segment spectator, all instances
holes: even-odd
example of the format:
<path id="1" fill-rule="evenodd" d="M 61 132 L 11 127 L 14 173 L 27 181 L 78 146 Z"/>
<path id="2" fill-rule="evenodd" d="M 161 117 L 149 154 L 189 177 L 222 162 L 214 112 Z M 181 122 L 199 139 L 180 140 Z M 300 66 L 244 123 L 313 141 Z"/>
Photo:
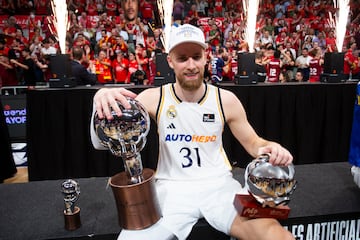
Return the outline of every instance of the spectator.
<path id="1" fill-rule="evenodd" d="M 78 22 L 80 27 L 84 30 L 88 30 L 86 29 L 91 28 L 90 25 L 90 24 L 87 13 L 85 12 L 87 11 L 83 11 L 82 13 L 81 11 L 81 15 L 78 18 Z"/>
<path id="2" fill-rule="evenodd" d="M 197 11 L 197 9 L 196 4 L 192 4 L 189 11 L 187 13 L 185 21 L 190 24 L 193 25 L 197 25 L 197 22 L 199 18 Z"/>
<path id="3" fill-rule="evenodd" d="M 359 51 L 355 57 L 357 56 L 357 58 L 355 58 L 352 70 L 352 79 L 359 80 L 360 80 L 360 64 Z"/>
<path id="4" fill-rule="evenodd" d="M 40 28 L 41 27 L 41 23 L 40 21 L 35 19 L 35 13 L 32 11 L 29 16 L 27 20 L 26 26 L 27 24 L 27 29 L 26 29 L 28 33 L 28 40 L 32 40 L 35 34 L 35 30 Z"/>
<path id="5" fill-rule="evenodd" d="M 276 0 L 274 2 L 274 4 L 275 18 L 279 19 L 279 18 L 283 17 L 286 11 L 286 9 L 284 5 L 281 3 L 284 1 Z"/>
<path id="6" fill-rule="evenodd" d="M 209 35 L 208 40 L 210 45 L 213 50 L 218 46 L 220 46 L 221 42 L 221 34 L 219 30 L 214 20 L 214 22 L 211 22 L 210 28 L 212 29 L 209 31 Z"/>
<path id="7" fill-rule="evenodd" d="M 267 73 L 263 61 L 263 53 L 261 51 L 257 51 L 255 54 L 256 73 L 257 77 L 257 82 L 265 82 Z"/>
<path id="8" fill-rule="evenodd" d="M 357 48 L 356 42 L 353 42 L 349 47 L 347 50 L 347 51 L 344 56 L 344 62 L 343 71 L 345 76 L 344 77 L 345 79 L 349 79 L 350 75 L 351 73 L 352 75 L 352 69 L 356 67 L 354 63 L 355 63 L 356 58 L 354 54 Z"/>
<path id="9" fill-rule="evenodd" d="M 78 30 L 80 26 L 79 25 L 77 16 L 74 12 L 70 11 L 69 14 L 69 31 L 73 31 L 74 33 Z"/>
<path id="10" fill-rule="evenodd" d="M 88 16 L 94 16 L 98 15 L 97 9 L 97 5 L 95 1 L 96 0 L 88 0 L 85 8 L 86 12 Z"/>
<path id="11" fill-rule="evenodd" d="M 148 35 L 146 39 L 146 45 L 145 43 L 146 49 L 149 53 L 151 56 L 155 53 L 156 47 L 156 43 L 154 33 L 151 31 Z"/>
<path id="12" fill-rule="evenodd" d="M 309 80 L 309 74 L 310 70 L 309 68 L 310 64 L 311 56 L 309 56 L 308 50 L 309 49 L 306 48 L 302 49 L 302 55 L 296 58 L 295 64 L 299 71 L 302 73 L 303 79 L 305 81 Z"/>
<path id="13" fill-rule="evenodd" d="M 103 44 L 108 45 L 108 42 L 109 44 L 111 38 L 110 37 L 111 34 L 107 32 L 108 31 L 104 28 L 102 28 L 100 32 L 101 35 L 99 39 L 98 37 L 96 48 L 95 46 L 95 51 L 96 53 L 105 45 Z"/>
<path id="14" fill-rule="evenodd" d="M 35 67 L 35 63 L 31 57 L 30 54 L 31 53 L 30 49 L 26 48 L 22 50 L 23 62 L 19 62 L 19 61 L 15 59 L 11 59 L 10 62 L 15 65 L 23 69 L 23 80 L 25 85 L 30 86 L 35 86 L 36 82 Z"/>
<path id="15" fill-rule="evenodd" d="M 234 78 L 234 75 L 232 69 L 232 56 L 230 52 L 226 51 L 226 48 L 222 48 L 224 49 L 224 53 L 222 54 L 222 58 L 224 62 L 223 73 L 223 81 L 232 82 Z"/>
<path id="16" fill-rule="evenodd" d="M 76 46 L 72 48 L 72 57 L 71 66 L 72 76 L 73 76 L 75 80 L 77 85 L 95 85 L 97 82 L 97 78 L 95 72 L 95 67 L 91 61 L 87 70 L 83 65 L 84 57 L 85 59 L 85 54 L 84 49 L 78 46 Z"/>
<path id="17" fill-rule="evenodd" d="M 274 37 L 275 31 L 273 30 L 275 30 L 273 22 L 273 19 L 269 17 L 267 17 L 265 21 L 265 24 L 263 28 L 261 29 L 264 31 L 268 31 L 272 37 L 273 35 Z"/>
<path id="18" fill-rule="evenodd" d="M 54 47 L 50 45 L 50 41 L 47 37 L 47 39 L 43 40 L 42 44 L 41 53 L 43 55 L 55 55 L 57 53 L 57 49 Z"/>
<path id="19" fill-rule="evenodd" d="M 309 82 L 320 82 L 320 78 L 323 71 L 322 64 L 323 66 L 324 61 L 322 57 L 322 52 L 320 48 L 313 50 L 312 56 L 313 55 L 312 59 L 310 61 L 309 66 L 310 70 L 309 77 Z"/>
<path id="20" fill-rule="evenodd" d="M 0 39 L 0 55 L 7 56 L 8 56 L 9 50 L 10 50 L 9 47 L 6 46 L 6 43 L 4 39 Z"/>
<path id="21" fill-rule="evenodd" d="M 105 6 L 105 0 L 95 0 L 96 5 L 97 7 L 97 11 L 98 15 L 102 15 L 103 14 L 105 9 L 104 10 Z"/>
<path id="22" fill-rule="evenodd" d="M 3 86 L 15 86 L 19 84 L 14 66 L 10 63 L 9 58 L 5 55 L 1 53 L 0 54 L 0 88 Z"/>
<path id="23" fill-rule="evenodd" d="M 280 60 L 280 51 L 276 50 L 273 55 L 273 58 L 269 61 L 268 65 L 267 74 L 267 78 L 266 82 L 272 83 L 279 82 L 279 77 L 281 70 L 282 66 L 282 62 Z"/>
<path id="24" fill-rule="evenodd" d="M 156 46 L 155 51 L 158 52 L 163 52 L 164 49 L 163 44 L 160 37 L 161 37 L 162 31 L 161 33 L 161 29 L 157 28 L 156 29 L 155 28 L 153 32 L 154 34 L 154 38 Z"/>
<path id="25" fill-rule="evenodd" d="M 2 30 L 2 34 L 4 35 L 5 41 L 7 45 L 11 45 L 14 38 L 15 38 L 16 34 L 16 29 L 21 27 L 19 27 L 15 26 L 13 18 L 14 20 L 15 18 L 13 17 L 9 17 L 8 19 L 4 21 L 4 26 Z"/>
<path id="26" fill-rule="evenodd" d="M 299 52 L 301 49 L 301 37 L 299 33 L 297 32 L 293 32 L 292 31 L 291 36 L 288 41 L 290 44 L 291 45 L 286 47 L 289 48 L 289 47 L 295 50 L 295 55 L 292 51 L 294 58 L 298 57 L 299 53 Z"/>
<path id="27" fill-rule="evenodd" d="M 232 37 L 232 33 L 233 25 L 232 23 L 225 19 L 223 23 L 224 24 L 223 39 L 223 45 L 224 47 L 226 43 L 228 40 L 228 39 Z"/>
<path id="28" fill-rule="evenodd" d="M 105 7 L 105 11 L 107 14 L 107 15 L 112 17 L 117 15 L 117 3 L 113 0 L 106 0 Z"/>
<path id="29" fill-rule="evenodd" d="M 206 17 L 207 15 L 208 2 L 205 0 L 196 0 L 197 4 L 196 3 L 197 7 L 197 12 L 200 18 L 201 17 Z"/>
<path id="30" fill-rule="evenodd" d="M 210 79 L 212 84 L 216 84 L 220 83 L 223 79 L 223 69 L 225 65 L 224 61 L 222 57 L 223 57 L 224 50 L 221 48 L 220 49 L 216 51 L 216 49 L 210 56 L 210 61 L 209 65 Z"/>
<path id="31" fill-rule="evenodd" d="M 286 82 L 290 82 L 294 80 L 295 60 L 290 50 L 284 49 L 281 54 L 282 68 Z"/>
<path id="32" fill-rule="evenodd" d="M 133 51 L 129 51 L 128 54 L 128 58 L 129 62 L 128 67 L 128 75 L 127 79 L 131 81 L 132 82 L 133 82 L 132 77 L 133 74 L 138 70 L 139 66 L 135 56 L 135 52 Z"/>
<path id="33" fill-rule="evenodd" d="M 286 43 L 287 43 L 288 39 L 287 33 L 285 31 L 281 31 L 277 36 L 275 40 L 275 43 L 276 47 L 283 46 L 281 47 L 285 47 Z"/>
<path id="34" fill-rule="evenodd" d="M 106 51 L 100 49 L 98 57 L 95 61 L 95 70 L 97 77 L 99 83 L 104 84 L 108 83 L 112 83 L 111 60 L 106 56 Z"/>
<path id="35" fill-rule="evenodd" d="M 86 38 L 82 32 L 78 32 L 80 33 L 75 34 L 74 40 L 72 45 L 75 46 L 80 47 L 84 47 L 86 45 L 90 45 L 90 41 Z"/>
<path id="36" fill-rule="evenodd" d="M 48 13 L 48 0 L 34 0 L 35 14 L 38 15 L 47 15 Z"/>
<path id="37" fill-rule="evenodd" d="M 333 52 L 337 51 L 336 42 L 336 40 L 335 35 L 333 30 L 332 30 L 327 34 L 329 35 L 325 38 L 327 49 L 326 51 L 329 52 Z"/>
<path id="38" fill-rule="evenodd" d="M 138 44 L 136 45 L 135 56 L 137 61 L 139 65 L 139 70 L 143 70 L 146 74 L 146 79 L 143 80 L 144 85 L 148 85 L 148 76 L 150 75 L 149 62 L 149 58 L 146 50 L 142 44 Z"/>
<path id="39" fill-rule="evenodd" d="M 22 29 L 16 29 L 15 38 L 18 39 L 21 44 L 25 47 L 29 47 L 29 40 L 25 37 L 24 37 Z"/>
<path id="40" fill-rule="evenodd" d="M 215 0 L 214 3 L 214 17 L 219 17 L 223 16 L 223 1 L 221 0 Z"/>
<path id="41" fill-rule="evenodd" d="M 140 1 L 140 10 L 142 19 L 146 21 L 147 22 L 152 23 L 154 19 L 154 6 L 150 0 L 144 0 Z"/>
<path id="42" fill-rule="evenodd" d="M 115 44 L 112 45 L 112 48 L 115 53 L 117 53 L 117 51 L 120 51 L 124 53 L 128 52 L 128 47 L 127 43 L 126 43 L 121 35 L 117 35 L 119 36 L 115 36 L 115 40 L 116 40 Z"/>
<path id="43" fill-rule="evenodd" d="M 294 59 L 296 59 L 296 51 L 292 46 L 291 42 L 288 40 L 285 45 L 285 49 L 283 50 L 287 50 L 291 52 L 293 60 Z"/>
<path id="44" fill-rule="evenodd" d="M 35 64 L 35 68 L 34 69 L 36 78 L 36 82 L 44 82 L 45 80 L 45 75 L 44 73 L 49 69 L 48 64 L 45 63 L 45 61 L 42 56 L 39 56 L 35 54 L 31 56 Z"/>
<path id="45" fill-rule="evenodd" d="M 273 45 L 274 43 L 274 41 L 271 36 L 269 32 L 270 31 L 264 30 L 261 36 L 260 41 L 261 39 L 261 43 L 262 45 L 266 45 L 270 44 Z"/>
<path id="46" fill-rule="evenodd" d="M 16 12 L 20 15 L 27 15 L 32 11 L 34 6 L 33 1 L 25 0 L 19 0 L 17 1 L 17 5 Z"/>
<path id="47" fill-rule="evenodd" d="M 145 71 L 141 70 L 136 70 L 131 76 L 131 82 L 135 84 L 136 85 L 144 85 L 144 83 L 147 79 L 147 77 Z"/>
<path id="48" fill-rule="evenodd" d="M 175 0 L 174 4 L 173 5 L 173 16 L 174 22 L 178 22 L 176 23 L 181 24 L 183 20 L 184 14 L 184 4 L 179 0 Z"/>
<path id="49" fill-rule="evenodd" d="M 146 46 L 146 40 L 149 30 L 147 23 L 143 21 L 139 18 L 137 18 L 137 21 L 135 27 L 135 44 L 141 44 L 144 46 Z"/>
<path id="50" fill-rule="evenodd" d="M 303 44 L 302 45 L 302 49 L 307 48 L 305 49 L 311 50 L 313 48 L 313 44 L 312 37 L 311 35 L 307 35 L 305 38 L 305 40 Z"/>
<path id="51" fill-rule="evenodd" d="M 124 57 L 124 53 L 120 50 L 116 50 L 116 57 L 113 61 L 112 63 L 112 67 L 114 83 L 129 83 L 130 81 L 128 78 L 128 71 L 129 63 L 128 59 Z"/>
<path id="52" fill-rule="evenodd" d="M 304 78 L 303 73 L 301 71 L 297 71 L 295 75 L 295 82 L 301 82 L 305 81 Z"/>
<path id="53" fill-rule="evenodd" d="M 11 62 L 12 59 L 14 59 L 18 61 L 19 62 L 23 62 L 22 50 L 24 49 L 23 45 L 22 47 L 18 39 L 14 39 L 12 42 L 8 52 L 8 56 Z M 14 65 L 16 71 L 17 77 L 17 78 L 22 85 L 23 82 L 23 68 L 22 68 L 18 65 Z"/>
<path id="54" fill-rule="evenodd" d="M 14 15 L 16 12 L 16 1 L 1 1 L 0 10 L 1 15 L 5 14 Z"/>

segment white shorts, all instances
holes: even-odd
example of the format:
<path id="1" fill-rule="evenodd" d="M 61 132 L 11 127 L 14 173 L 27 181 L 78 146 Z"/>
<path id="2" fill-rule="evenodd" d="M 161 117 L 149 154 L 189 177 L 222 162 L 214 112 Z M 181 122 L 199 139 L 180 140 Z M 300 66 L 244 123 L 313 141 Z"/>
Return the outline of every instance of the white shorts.
<path id="1" fill-rule="evenodd" d="M 237 212 L 233 204 L 234 198 L 236 193 L 245 193 L 245 189 L 243 189 L 240 183 L 229 174 L 228 176 L 204 181 L 173 181 L 157 180 L 155 184 L 162 213 L 162 217 L 160 221 L 152 227 L 145 230 L 133 231 L 123 230 L 118 239 L 131 239 L 129 233 L 133 237 L 138 233 L 137 238 L 140 235 L 146 236 L 148 240 L 153 231 L 156 237 L 157 234 L 156 240 L 166 239 L 166 231 L 170 236 L 172 232 L 179 240 L 184 240 L 190 233 L 194 224 L 201 218 L 205 218 L 210 225 L 219 231 L 229 234 L 230 229 Z M 158 234 L 162 235 L 161 239 Z"/>
<path id="2" fill-rule="evenodd" d="M 194 182 L 188 181 L 184 182 L 164 181 L 157 181 L 156 185 L 158 193 L 158 197 L 162 211 L 163 217 L 162 226 L 168 229 L 176 235 L 180 240 L 185 239 L 189 235 L 194 224 L 201 218 L 205 218 L 210 225 L 220 231 L 229 234 L 230 228 L 237 213 L 233 203 L 235 194 L 244 191 L 240 183 L 229 174 L 228 176 L 199 182 L 199 181 Z"/>

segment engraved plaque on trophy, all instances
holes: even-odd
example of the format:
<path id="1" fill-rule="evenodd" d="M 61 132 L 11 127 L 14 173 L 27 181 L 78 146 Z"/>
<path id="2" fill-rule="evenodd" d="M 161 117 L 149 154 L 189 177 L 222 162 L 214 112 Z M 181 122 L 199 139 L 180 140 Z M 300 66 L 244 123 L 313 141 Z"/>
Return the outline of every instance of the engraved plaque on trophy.
<path id="1" fill-rule="evenodd" d="M 267 155 L 262 155 L 248 164 L 245 173 L 245 187 L 249 193 L 249 195 L 241 194 L 236 194 L 234 201 L 234 205 L 241 216 L 252 218 L 266 218 L 287 219 L 291 209 L 287 205 L 290 200 L 290 196 L 295 189 L 297 183 L 294 177 L 295 170 L 293 164 L 286 166 L 274 166 L 268 162 L 269 156 Z"/>
<path id="2" fill-rule="evenodd" d="M 70 230 L 70 231 L 78 229 L 81 225 L 80 214 L 80 208 L 76 206 L 75 207 L 75 203 L 78 199 L 80 194 L 80 189 L 79 185 L 77 181 L 71 179 L 67 179 L 62 183 L 61 187 L 61 191 L 63 194 L 64 198 L 64 202 L 65 208 L 63 214 L 64 212 L 65 225 L 65 229 Z"/>
<path id="3" fill-rule="evenodd" d="M 138 101 L 128 98 L 131 108 L 126 110 L 119 102 L 118 104 L 123 114 L 119 117 L 112 111 L 113 120 L 103 119 L 99 119 L 96 112 L 94 116 L 94 129 L 96 134 L 99 138 L 102 145 L 109 149 L 112 154 L 122 158 L 125 171 L 112 176 L 109 181 L 114 195 L 118 212 L 118 218 L 119 224 L 122 228 L 131 230 L 147 228 L 157 222 L 161 218 L 160 210 L 154 185 L 154 170 L 143 167 L 140 152 L 144 147 L 146 143 L 146 139 L 150 126 L 150 119 L 148 113 Z"/>

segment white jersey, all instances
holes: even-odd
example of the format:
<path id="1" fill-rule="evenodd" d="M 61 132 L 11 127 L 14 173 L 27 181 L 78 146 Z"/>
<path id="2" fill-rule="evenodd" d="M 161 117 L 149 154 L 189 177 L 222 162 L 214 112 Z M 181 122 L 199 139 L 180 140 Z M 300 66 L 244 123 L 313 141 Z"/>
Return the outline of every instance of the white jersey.
<path id="1" fill-rule="evenodd" d="M 176 95 L 173 84 L 168 84 L 161 87 L 161 97 L 156 117 L 157 119 L 159 139 L 159 157 L 156 175 L 156 179 L 190 181 L 196 179 L 212 179 L 222 176 L 231 174 L 231 166 L 223 148 L 222 137 L 225 121 L 219 94 L 219 89 L 211 85 L 206 85 L 206 90 L 204 95 L 198 103 L 186 102 L 181 101 Z"/>

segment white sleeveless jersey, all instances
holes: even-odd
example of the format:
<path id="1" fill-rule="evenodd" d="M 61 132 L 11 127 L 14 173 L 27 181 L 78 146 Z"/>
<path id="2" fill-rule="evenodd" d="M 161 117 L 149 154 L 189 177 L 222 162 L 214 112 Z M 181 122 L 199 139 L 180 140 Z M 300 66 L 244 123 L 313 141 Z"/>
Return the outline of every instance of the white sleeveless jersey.
<path id="1" fill-rule="evenodd" d="M 160 102 L 156 113 L 159 138 L 159 156 L 156 174 L 156 179 L 179 180 L 210 179 L 231 174 L 231 166 L 222 145 L 222 135 L 225 121 L 222 109 L 218 88 L 211 85 L 206 85 L 206 90 L 204 95 L 198 103 L 183 102 L 176 95 L 173 84 L 162 85 Z"/>

